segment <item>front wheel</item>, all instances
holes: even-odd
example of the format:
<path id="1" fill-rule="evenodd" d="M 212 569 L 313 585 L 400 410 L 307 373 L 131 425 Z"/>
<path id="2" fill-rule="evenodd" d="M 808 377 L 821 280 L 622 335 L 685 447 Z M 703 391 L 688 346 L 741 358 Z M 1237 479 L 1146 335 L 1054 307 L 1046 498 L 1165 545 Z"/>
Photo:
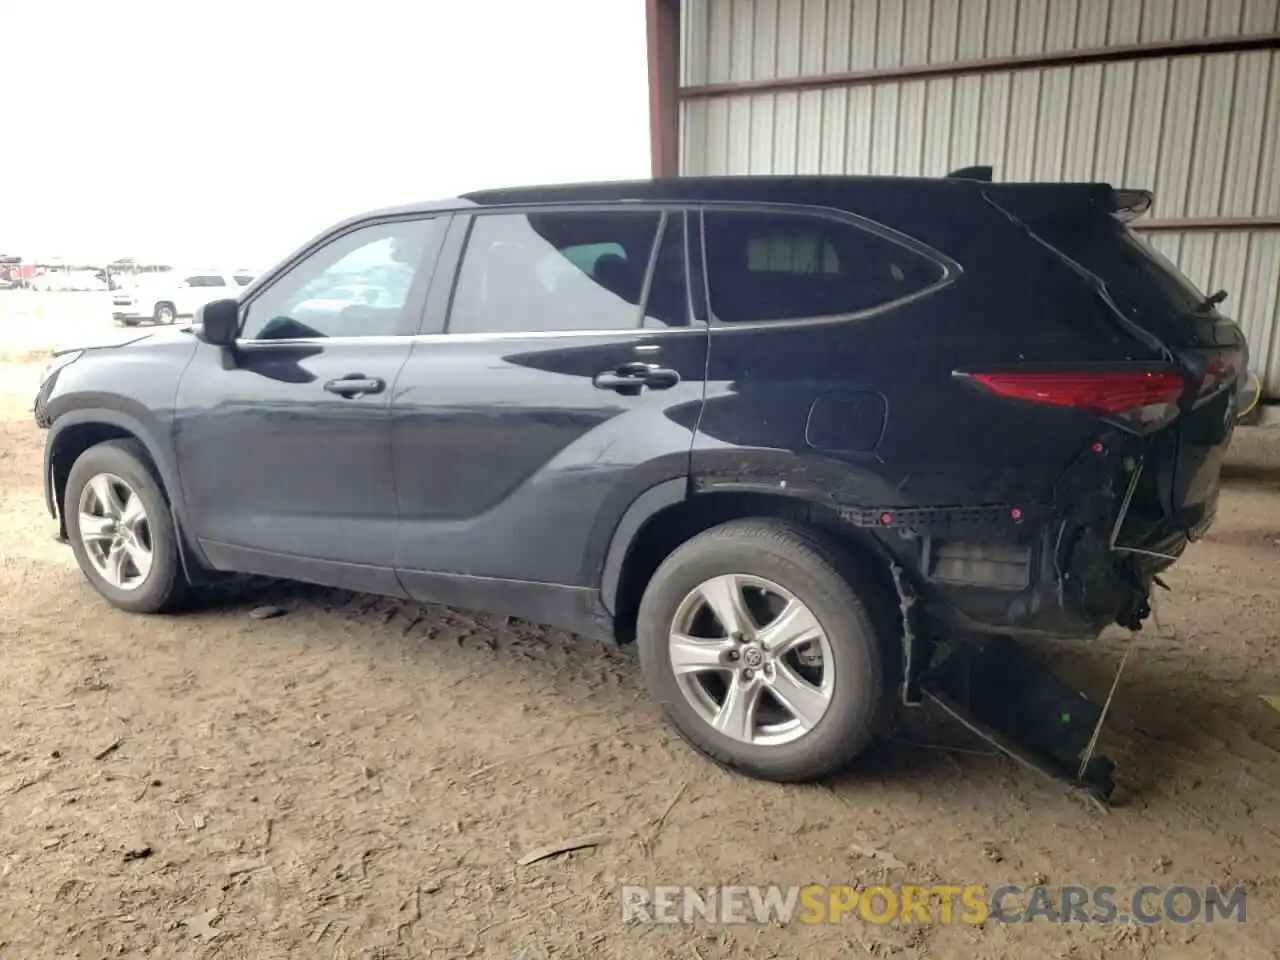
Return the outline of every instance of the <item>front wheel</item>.
<path id="1" fill-rule="evenodd" d="M 167 325 L 174 323 L 177 317 L 175 308 L 172 304 L 166 303 L 158 303 L 154 309 L 153 318 L 155 323 Z"/>
<path id="2" fill-rule="evenodd" d="M 64 498 L 64 509 L 69 540 L 79 566 L 94 588 L 113 605 L 132 612 L 155 613 L 173 608 L 181 601 L 187 586 L 181 567 L 176 531 L 166 498 L 142 445 L 133 440 L 112 440 L 95 445 L 82 454 L 71 467 Z"/>
<path id="3" fill-rule="evenodd" d="M 760 779 L 803 782 L 827 776 L 849 763 L 867 746 L 883 717 L 886 701 L 882 652 L 892 637 L 892 628 L 869 593 L 854 587 L 859 574 L 836 545 L 798 525 L 769 518 L 726 522 L 688 541 L 666 559 L 652 578 L 640 605 L 637 638 L 646 684 L 680 734 L 694 747 L 717 762 Z"/>

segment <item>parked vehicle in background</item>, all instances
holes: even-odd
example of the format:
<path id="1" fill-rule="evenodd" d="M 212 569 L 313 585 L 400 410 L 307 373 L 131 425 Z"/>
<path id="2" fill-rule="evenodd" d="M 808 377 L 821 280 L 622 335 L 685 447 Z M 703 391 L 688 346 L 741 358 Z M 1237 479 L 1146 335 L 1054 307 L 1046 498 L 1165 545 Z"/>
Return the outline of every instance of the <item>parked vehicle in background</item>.
<path id="1" fill-rule="evenodd" d="M 73 271 L 51 270 L 32 277 L 29 283 L 31 289 L 39 291 L 82 292 L 106 292 L 109 288 L 108 283 L 92 271 L 82 270 Z"/>
<path id="2" fill-rule="evenodd" d="M 707 756 L 761 778 L 799 781 L 827 775 L 861 752 L 897 703 L 918 704 L 941 652 L 986 637 L 1094 639 L 1107 625 L 1141 626 L 1159 573 L 1210 527 L 1249 355 L 1239 327 L 1125 225 L 1150 207 L 1150 194 L 1095 184 L 999 184 L 963 178 L 732 177 L 503 190 L 367 214 L 336 226 L 264 276 L 242 300 L 207 303 L 191 335 L 169 330 L 59 356 L 35 398 L 36 421 L 49 430 L 43 471 L 49 508 L 89 582 L 113 605 L 140 613 L 174 609 L 191 585 L 222 571 L 276 576 L 509 614 L 638 647 L 646 682 L 679 732 Z M 1085 699 L 1025 716 L 1077 734 Z M 195 308 L 177 295 L 140 301 L 134 319 Z M 1004 681 L 997 705 L 1028 684 Z M 212 293 L 235 293 L 228 277 Z"/>
<path id="3" fill-rule="evenodd" d="M 118 322 L 128 326 L 135 326 L 144 321 L 160 324 L 171 324 L 180 318 L 192 317 L 200 306 L 213 300 L 237 296 L 239 290 L 252 282 L 253 276 L 247 273 L 200 270 L 141 275 L 133 288 L 117 290 L 112 297 L 112 316 Z"/>
<path id="4" fill-rule="evenodd" d="M 16 256 L 0 254 L 0 289 L 15 289 L 23 285 L 22 259 Z"/>

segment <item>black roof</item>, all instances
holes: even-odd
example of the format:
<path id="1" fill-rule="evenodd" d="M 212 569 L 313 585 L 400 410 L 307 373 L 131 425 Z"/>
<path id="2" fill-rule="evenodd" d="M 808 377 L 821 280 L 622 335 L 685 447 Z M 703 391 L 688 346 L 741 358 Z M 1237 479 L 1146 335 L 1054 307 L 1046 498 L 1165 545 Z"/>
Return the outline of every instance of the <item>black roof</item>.
<path id="1" fill-rule="evenodd" d="M 700 200 L 793 200 L 806 198 L 810 201 L 825 194 L 890 190 L 916 193 L 959 188 L 972 189 L 974 181 L 955 181 L 938 178 L 843 176 L 772 175 L 768 176 L 715 176 L 523 186 L 476 191 L 464 194 L 462 199 L 481 205 L 551 202 L 600 202 L 630 200 L 651 202 Z"/>
<path id="2" fill-rule="evenodd" d="M 1112 190 L 1109 185 L 1098 183 L 1030 183 L 990 182 L 988 168 L 965 168 L 945 177 L 794 175 L 689 177 L 510 187 L 470 192 L 460 198 L 479 205 L 549 202 L 652 201 L 725 200 L 783 200 L 815 202 L 826 196 L 850 197 L 880 195 L 922 199 L 959 194 L 971 196 L 978 192 L 1060 195 L 1071 193 L 1085 197 Z"/>
<path id="3" fill-rule="evenodd" d="M 362 213 L 343 222 L 339 228 L 374 217 L 389 217 L 449 211 L 463 208 L 521 204 L 632 201 L 645 202 L 736 201 L 788 203 L 831 207 L 862 212 L 868 216 L 931 208 L 941 200 L 974 201 L 983 193 L 1018 206 L 1029 204 L 1060 209 L 1103 202 L 1113 189 L 1103 183 L 1024 183 L 992 182 L 973 177 L 974 170 L 963 170 L 953 177 L 837 176 L 799 175 L 688 177 L 521 186 L 473 191 L 456 198 L 414 203 Z"/>

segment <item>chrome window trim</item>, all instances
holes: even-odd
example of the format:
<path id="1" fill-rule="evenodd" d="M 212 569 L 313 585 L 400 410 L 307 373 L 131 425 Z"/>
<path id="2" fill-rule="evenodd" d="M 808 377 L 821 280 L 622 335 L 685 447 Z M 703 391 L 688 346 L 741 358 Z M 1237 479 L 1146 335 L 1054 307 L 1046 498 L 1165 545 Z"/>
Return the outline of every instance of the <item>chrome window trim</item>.
<path id="1" fill-rule="evenodd" d="M 695 333 L 706 335 L 706 325 L 699 326 L 635 328 L 573 331 L 503 332 L 441 333 L 321 338 L 275 339 L 237 339 L 235 349 L 259 350 L 280 347 L 298 347 L 331 345 L 386 346 L 406 343 L 457 343 L 494 342 L 537 339 L 614 338 L 642 338 L 650 336 Z"/>

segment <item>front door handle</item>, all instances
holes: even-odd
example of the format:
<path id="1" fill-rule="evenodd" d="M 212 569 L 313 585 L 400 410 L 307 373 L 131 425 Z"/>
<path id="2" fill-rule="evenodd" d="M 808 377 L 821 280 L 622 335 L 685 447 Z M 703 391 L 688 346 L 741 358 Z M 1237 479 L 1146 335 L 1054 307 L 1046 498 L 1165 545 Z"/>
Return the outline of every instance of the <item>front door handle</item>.
<path id="1" fill-rule="evenodd" d="M 648 363 L 633 362 L 624 364 L 612 370 L 597 374 L 593 379 L 594 386 L 600 389 L 607 389 L 628 395 L 639 394 L 644 387 L 656 390 L 661 389 L 668 389 L 679 383 L 680 377 L 677 371 Z"/>
<path id="2" fill-rule="evenodd" d="M 380 378 L 370 378 L 359 375 L 350 375 L 332 380 L 324 384 L 324 390 L 341 396 L 348 399 L 353 399 L 364 395 L 381 393 L 386 387 L 385 381 Z"/>

